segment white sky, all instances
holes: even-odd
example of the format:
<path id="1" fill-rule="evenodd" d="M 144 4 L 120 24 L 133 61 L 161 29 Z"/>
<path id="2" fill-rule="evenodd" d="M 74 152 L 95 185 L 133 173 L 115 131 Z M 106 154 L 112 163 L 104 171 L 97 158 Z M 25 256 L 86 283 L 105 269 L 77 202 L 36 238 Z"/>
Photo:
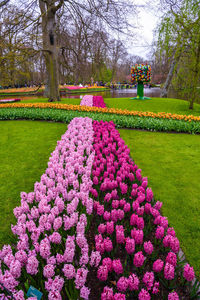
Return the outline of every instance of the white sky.
<path id="1" fill-rule="evenodd" d="M 158 4 L 158 0 L 154 0 L 154 3 L 149 8 L 139 8 L 138 20 L 137 23 L 139 28 L 136 30 L 137 34 L 137 40 L 136 40 L 130 44 L 130 47 L 128 52 L 133 55 L 137 55 L 146 58 L 148 57 L 149 49 L 148 45 L 151 45 L 153 41 L 153 32 L 156 27 L 156 25 L 159 21 L 159 13 L 157 8 L 156 7 L 157 2 Z M 145 4 L 146 0 L 136 0 L 135 2 L 140 5 Z M 144 46 L 142 47 L 137 47 L 139 46 Z"/>

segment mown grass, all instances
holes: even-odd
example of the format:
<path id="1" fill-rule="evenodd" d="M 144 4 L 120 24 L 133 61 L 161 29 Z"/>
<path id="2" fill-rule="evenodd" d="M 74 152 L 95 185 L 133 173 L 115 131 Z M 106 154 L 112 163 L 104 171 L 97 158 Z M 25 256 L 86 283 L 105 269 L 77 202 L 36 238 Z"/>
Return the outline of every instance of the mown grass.
<path id="1" fill-rule="evenodd" d="M 194 266 L 196 274 L 200 275 L 200 257 L 199 253 L 200 243 L 200 183 L 199 179 L 200 169 L 199 156 L 200 158 L 200 136 L 195 136 L 184 134 L 172 134 L 153 132 L 147 132 L 132 130 L 127 130 L 123 129 L 119 131 L 121 136 L 129 147 L 131 151 L 131 156 L 135 162 L 142 171 L 143 176 L 147 176 L 149 184 L 153 191 L 156 199 L 163 202 L 163 206 L 162 211 L 163 215 L 168 217 L 169 224 L 175 228 L 177 236 L 179 239 L 183 250 L 189 263 Z"/>
<path id="2" fill-rule="evenodd" d="M 189 110 L 189 104 L 187 101 L 183 100 L 168 98 L 153 98 L 150 100 L 132 100 L 129 98 L 108 98 L 104 100 L 108 108 L 117 108 L 131 110 L 140 111 L 161 112 L 180 114 L 185 115 L 183 114 L 190 115 L 200 115 L 200 105 L 195 103 L 194 105 L 194 109 L 193 110 Z"/>
<path id="3" fill-rule="evenodd" d="M 9 243 L 14 239 L 10 228 L 12 224 L 16 223 L 13 213 L 13 208 L 20 205 L 20 191 L 30 192 L 33 191 L 34 183 L 39 180 L 46 168 L 49 157 L 52 151 L 55 149 L 57 141 L 67 129 L 67 124 L 42 122 L 36 121 L 0 121 L 0 128 L 0 190 L 0 248 L 4 243 Z"/>
<path id="4" fill-rule="evenodd" d="M 28 95 L 26 98 L 21 100 L 20 103 L 47 103 L 48 101 L 48 99 L 47 98 L 37 97 L 39 98 L 30 97 L 29 99 Z M 61 98 L 61 101 L 58 102 L 58 101 L 55 103 L 62 103 L 78 105 L 80 104 L 81 99 L 77 98 Z"/>

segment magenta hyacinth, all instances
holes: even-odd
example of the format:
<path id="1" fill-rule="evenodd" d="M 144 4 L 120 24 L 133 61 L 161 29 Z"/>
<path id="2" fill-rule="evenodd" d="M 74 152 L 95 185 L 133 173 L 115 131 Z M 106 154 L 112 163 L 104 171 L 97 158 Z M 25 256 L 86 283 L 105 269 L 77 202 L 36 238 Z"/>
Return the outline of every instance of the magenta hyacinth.
<path id="1" fill-rule="evenodd" d="M 174 266 L 170 264 L 167 262 L 164 268 L 164 275 L 165 279 L 169 280 L 173 280 L 174 278 L 174 274 L 175 270 Z"/>
<path id="2" fill-rule="evenodd" d="M 168 300 L 179 300 L 180 299 L 177 293 L 175 291 L 168 294 Z"/>
<path id="3" fill-rule="evenodd" d="M 133 263 L 136 267 L 141 267 L 143 265 L 145 258 L 142 252 L 143 251 L 141 251 L 137 252 L 134 256 Z"/>
<path id="4" fill-rule="evenodd" d="M 151 297 L 148 291 L 144 289 L 142 289 L 139 294 L 138 297 L 139 300 L 150 300 L 151 298 Z"/>
<path id="5" fill-rule="evenodd" d="M 193 267 L 190 267 L 189 263 L 188 265 L 187 263 L 184 267 L 183 275 L 186 280 L 188 281 L 192 281 L 195 277 L 195 275 Z"/>
<path id="6" fill-rule="evenodd" d="M 157 259 L 153 264 L 153 271 L 156 272 L 161 272 L 162 268 L 163 270 L 164 263 L 161 259 Z"/>

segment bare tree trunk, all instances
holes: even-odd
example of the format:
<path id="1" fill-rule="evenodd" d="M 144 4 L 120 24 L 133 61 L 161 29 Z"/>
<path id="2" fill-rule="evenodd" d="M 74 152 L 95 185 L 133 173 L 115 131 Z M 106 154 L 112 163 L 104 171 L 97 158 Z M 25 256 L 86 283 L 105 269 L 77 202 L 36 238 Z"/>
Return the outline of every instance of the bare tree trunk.
<path id="1" fill-rule="evenodd" d="M 167 76 L 164 86 L 161 92 L 161 97 L 163 98 L 167 98 L 168 94 L 168 91 L 172 80 L 175 67 L 179 60 L 181 55 L 179 55 L 176 57 L 175 58 L 175 53 L 174 51 L 173 58 L 171 64 L 170 69 Z"/>
<path id="2" fill-rule="evenodd" d="M 43 2 L 43 0 L 39 0 L 39 3 L 42 16 L 42 26 L 43 44 L 43 48 L 46 67 L 46 74 L 45 91 L 45 95 L 48 97 L 50 102 L 55 101 L 60 101 L 59 88 L 59 83 L 58 60 L 58 53 L 55 29 L 56 22 L 55 18 L 56 12 L 55 6 L 51 6 L 51 4 L 44 4 L 48 2 Z"/>

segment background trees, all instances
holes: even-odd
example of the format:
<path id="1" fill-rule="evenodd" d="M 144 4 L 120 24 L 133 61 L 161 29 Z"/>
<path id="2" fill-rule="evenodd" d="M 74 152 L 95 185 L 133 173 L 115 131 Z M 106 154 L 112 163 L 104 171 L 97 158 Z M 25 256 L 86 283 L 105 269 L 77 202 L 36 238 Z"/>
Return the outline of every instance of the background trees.
<path id="1" fill-rule="evenodd" d="M 165 11 L 160 24 L 158 32 L 159 32 L 157 47 L 155 54 L 155 58 L 159 60 L 160 64 L 167 72 L 162 94 L 165 98 L 171 85 L 176 91 L 177 89 L 179 95 L 187 98 L 190 103 L 190 107 L 192 110 L 194 101 L 198 101 L 199 96 L 198 87 L 200 83 L 200 4 L 199 0 L 185 0 L 181 1 L 175 0 L 163 0 Z"/>
<path id="2" fill-rule="evenodd" d="M 1 70 L 0 83 L 1 86 L 15 86 L 27 84 L 28 85 L 44 83 L 46 87 L 46 94 L 50 101 L 59 100 L 58 84 L 67 82 L 82 83 L 101 81 L 106 82 L 115 80 L 120 66 L 120 60 L 128 57 L 125 45 L 116 33 L 127 34 L 130 27 L 128 17 L 135 11 L 135 7 L 131 1 L 119 0 L 102 0 L 98 1 L 84 0 L 79 1 L 55 0 L 47 0 L 31 1 L 24 3 L 13 5 L 6 3 L 1 11 L 0 38 L 0 72 Z M 133 34 L 129 32 L 129 38 Z"/>

